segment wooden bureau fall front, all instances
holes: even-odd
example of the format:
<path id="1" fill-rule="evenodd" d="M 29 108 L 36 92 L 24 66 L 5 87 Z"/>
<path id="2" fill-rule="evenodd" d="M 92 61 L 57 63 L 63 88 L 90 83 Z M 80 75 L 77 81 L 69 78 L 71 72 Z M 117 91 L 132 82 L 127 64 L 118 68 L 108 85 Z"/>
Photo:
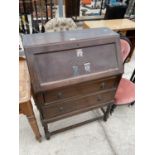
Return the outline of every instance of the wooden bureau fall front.
<path id="1" fill-rule="evenodd" d="M 30 75 L 32 87 L 33 96 L 38 109 L 40 110 L 41 121 L 45 131 L 46 138 L 49 139 L 50 135 L 65 130 L 60 128 L 59 131 L 49 132 L 48 127 L 48 123 L 50 123 L 71 116 L 92 110 L 97 108 L 101 108 L 114 102 L 115 93 L 123 71 L 123 67 L 120 52 L 120 40 L 118 34 L 106 28 L 98 28 L 94 29 L 89 29 L 72 31 L 48 33 L 41 34 L 25 35 L 24 40 L 24 47 Z M 77 126 L 77 124 L 70 127 Z"/>

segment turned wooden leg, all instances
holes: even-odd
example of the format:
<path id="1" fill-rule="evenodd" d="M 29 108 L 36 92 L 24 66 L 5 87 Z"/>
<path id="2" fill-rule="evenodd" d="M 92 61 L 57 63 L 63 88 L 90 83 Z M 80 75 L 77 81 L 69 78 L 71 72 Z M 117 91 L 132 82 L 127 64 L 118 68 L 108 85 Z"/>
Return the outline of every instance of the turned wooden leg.
<path id="1" fill-rule="evenodd" d="M 105 110 L 102 108 L 100 108 L 103 113 L 104 114 L 105 114 Z"/>
<path id="2" fill-rule="evenodd" d="M 45 134 L 46 139 L 49 140 L 51 135 L 50 134 L 49 130 L 48 129 L 48 124 L 44 123 L 43 125 Z"/>
<path id="3" fill-rule="evenodd" d="M 103 118 L 104 122 L 105 120 L 106 122 L 109 117 L 111 106 L 111 104 L 108 105 Z"/>
<path id="4" fill-rule="evenodd" d="M 112 114 L 114 110 L 117 106 L 114 104 L 113 103 L 110 110 L 110 114 Z"/>
<path id="5" fill-rule="evenodd" d="M 36 119 L 34 114 L 33 109 L 31 102 L 30 100 L 27 104 L 27 110 L 25 111 L 25 115 L 26 115 L 30 125 L 35 135 L 36 139 L 40 142 L 41 142 L 41 134 L 40 134 Z"/>

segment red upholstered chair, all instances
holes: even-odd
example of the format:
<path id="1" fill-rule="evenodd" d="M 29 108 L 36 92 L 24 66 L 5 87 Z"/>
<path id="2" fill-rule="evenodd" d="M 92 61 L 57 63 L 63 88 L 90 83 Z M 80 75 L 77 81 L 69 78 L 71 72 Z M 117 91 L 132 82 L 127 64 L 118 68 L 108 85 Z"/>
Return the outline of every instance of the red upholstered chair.
<path id="1" fill-rule="evenodd" d="M 109 116 L 109 114 L 113 114 L 112 113 L 116 107 L 120 105 L 124 105 L 128 104 L 129 105 L 133 105 L 135 100 L 135 83 L 134 85 L 135 79 L 135 69 L 132 75 L 130 80 L 123 78 L 121 79 L 116 92 L 115 97 L 115 102 L 113 104 L 108 106 L 105 112 L 104 111 L 101 107 L 101 109 L 104 113 L 104 121 L 108 121 L 107 120 Z M 123 39 L 120 39 L 121 49 L 121 55 L 123 62 L 124 64 L 129 55 L 131 49 L 131 45 L 129 40 L 125 37 L 121 38 Z"/>
<path id="2" fill-rule="evenodd" d="M 124 63 L 127 58 L 129 54 L 131 49 L 130 45 L 128 41 L 123 39 L 120 39 L 121 49 L 121 56 L 123 60 Z"/>
<path id="3" fill-rule="evenodd" d="M 123 78 L 121 79 L 116 92 L 115 97 L 115 101 L 111 106 L 107 107 L 107 109 L 104 116 L 104 121 L 106 121 L 109 116 L 109 112 L 111 115 L 112 113 L 117 106 L 120 105 L 124 105 L 128 104 L 133 105 L 135 100 L 135 83 L 134 85 L 135 79 L 135 69 L 132 75 L 130 80 Z M 129 40 L 124 39 L 120 39 L 121 47 L 121 55 L 124 63 L 127 58 L 129 54 L 131 49 L 130 44 L 128 41 Z"/>
<path id="4" fill-rule="evenodd" d="M 116 92 L 115 97 L 115 101 L 113 105 L 112 105 L 110 109 L 110 113 L 112 114 L 112 113 L 116 107 L 116 106 L 123 105 L 127 105 L 125 104 L 132 105 L 133 105 L 135 101 L 135 83 L 134 85 L 135 79 L 135 70 L 134 70 L 130 80 L 123 78 L 121 79 Z M 130 45 L 127 41 L 127 40 L 120 39 L 122 40 L 120 40 L 121 44 L 121 55 L 124 63 L 127 58 L 130 52 Z"/>
<path id="5" fill-rule="evenodd" d="M 135 80 L 135 71 L 134 69 L 132 76 L 130 80 L 123 78 L 121 79 L 115 95 L 115 101 L 113 105 L 112 105 L 110 110 L 110 114 L 112 114 L 112 113 L 117 106 L 122 105 L 133 105 L 135 101 L 135 82 L 134 84 Z"/>

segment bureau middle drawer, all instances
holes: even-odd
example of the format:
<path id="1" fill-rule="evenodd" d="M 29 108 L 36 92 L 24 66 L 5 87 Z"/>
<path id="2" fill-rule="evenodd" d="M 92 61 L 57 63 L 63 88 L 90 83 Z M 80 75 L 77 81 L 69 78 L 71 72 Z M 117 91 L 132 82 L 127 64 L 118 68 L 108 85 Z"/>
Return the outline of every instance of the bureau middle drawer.
<path id="1" fill-rule="evenodd" d="M 93 93 L 98 91 L 105 90 L 113 88 L 115 88 L 118 80 L 118 77 L 111 77 L 111 78 L 96 80 L 98 81 L 93 81 L 85 83 L 63 88 L 50 91 L 44 93 L 45 106 L 47 104 L 53 103 L 51 102 L 59 101 L 67 99 L 74 97 L 83 96 L 87 94 Z"/>

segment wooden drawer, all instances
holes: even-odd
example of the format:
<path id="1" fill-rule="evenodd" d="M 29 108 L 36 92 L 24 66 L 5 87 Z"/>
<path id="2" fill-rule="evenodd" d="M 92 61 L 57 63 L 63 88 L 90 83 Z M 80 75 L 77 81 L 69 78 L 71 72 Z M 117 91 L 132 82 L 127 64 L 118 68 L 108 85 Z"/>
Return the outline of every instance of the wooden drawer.
<path id="1" fill-rule="evenodd" d="M 114 98 L 115 93 L 116 89 L 111 89 L 111 90 L 105 92 L 103 91 L 98 92 L 93 94 L 95 95 L 88 96 L 74 100 L 65 102 L 60 102 L 56 104 L 52 104 L 47 106 L 45 106 L 42 108 L 43 112 L 43 115 L 45 119 L 49 119 L 58 116 L 60 117 L 62 115 L 66 114 L 66 115 L 71 112 L 76 112 L 81 110 L 83 111 L 87 111 L 91 109 L 89 108 L 96 108 L 101 106 L 102 105 L 106 104 L 108 102 L 112 101 Z"/>
<path id="2" fill-rule="evenodd" d="M 98 81 L 93 81 L 82 84 L 76 85 L 72 87 L 67 87 L 51 91 L 47 92 L 44 93 L 45 105 L 51 104 L 51 103 L 68 99 L 73 97 L 77 97 L 86 95 L 92 93 L 103 90 L 107 90 L 113 88 L 115 88 L 118 82 L 119 78 L 117 77 L 110 77 L 112 78 L 97 80 Z"/>

